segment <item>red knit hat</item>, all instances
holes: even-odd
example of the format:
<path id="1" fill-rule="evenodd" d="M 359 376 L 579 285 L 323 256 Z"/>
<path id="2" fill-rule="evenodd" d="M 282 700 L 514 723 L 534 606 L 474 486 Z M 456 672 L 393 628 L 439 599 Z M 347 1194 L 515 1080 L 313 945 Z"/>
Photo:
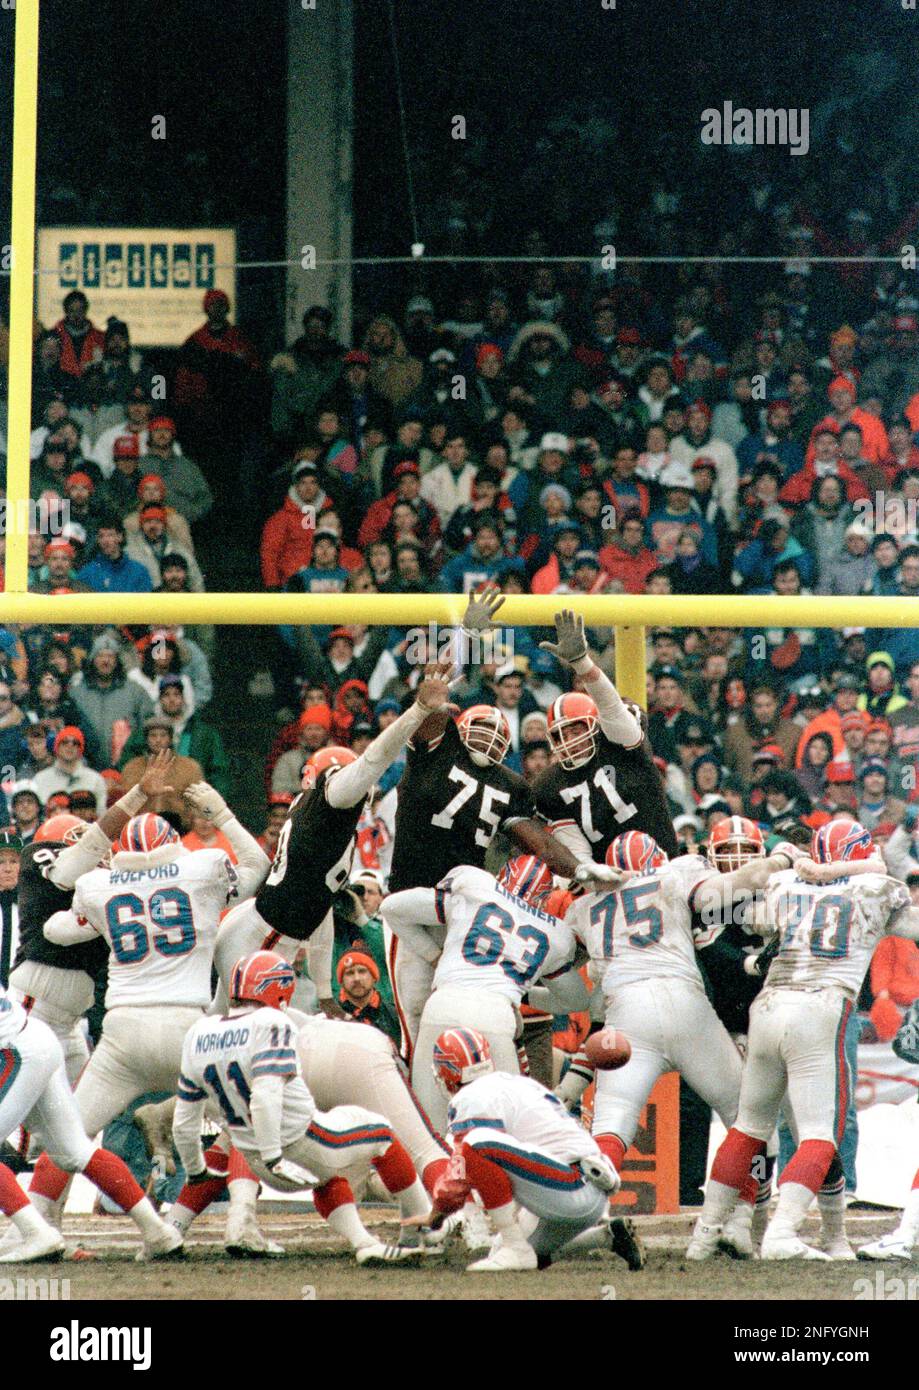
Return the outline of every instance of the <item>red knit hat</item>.
<path id="1" fill-rule="evenodd" d="M 85 749 L 85 739 L 82 731 L 76 726 L 64 726 L 57 734 L 54 741 L 54 753 L 57 754 L 60 743 L 64 740 L 70 738 L 78 742 L 82 753 Z"/>
<path id="2" fill-rule="evenodd" d="M 310 724 L 319 725 L 327 731 L 331 729 L 332 714 L 328 705 L 322 704 L 316 704 L 306 708 L 299 717 L 298 723 L 300 728 Z"/>
<path id="3" fill-rule="evenodd" d="M 380 970 L 372 956 L 360 949 L 355 949 L 347 952 L 339 960 L 336 971 L 337 981 L 341 986 L 345 970 L 355 965 L 362 965 L 370 972 L 375 982 L 380 980 Z"/>

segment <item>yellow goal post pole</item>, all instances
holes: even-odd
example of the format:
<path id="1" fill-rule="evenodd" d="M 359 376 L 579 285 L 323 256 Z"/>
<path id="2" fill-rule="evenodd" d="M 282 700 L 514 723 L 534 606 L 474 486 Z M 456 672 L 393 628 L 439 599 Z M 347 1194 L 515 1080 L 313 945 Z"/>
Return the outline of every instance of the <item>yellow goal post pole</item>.
<path id="1" fill-rule="evenodd" d="M 28 580 L 28 554 L 33 327 L 34 315 L 35 212 L 39 10 L 39 0 L 17 0 L 15 17 L 14 91 L 12 191 L 8 404 L 8 449 L 5 539 L 5 584 L 9 592 L 24 593 Z"/>
<path id="2" fill-rule="evenodd" d="M 166 627 L 192 623 L 222 625 L 349 624 L 388 625 L 406 628 L 459 624 L 469 596 L 443 593 L 371 594 L 328 593 L 314 594 L 248 592 L 226 593 L 137 594 L 108 592 L 53 595 L 11 592 L 0 595 L 0 622 L 42 624 L 149 624 Z M 856 625 L 868 628 L 919 628 L 919 599 L 891 597 L 740 595 L 716 596 L 584 595 L 509 595 L 496 618 L 499 627 L 552 626 L 554 615 L 564 607 L 582 614 L 589 625 L 631 630 L 619 635 L 621 679 L 644 664 L 642 626 L 757 628 L 840 628 Z M 641 687 L 625 693 L 635 699 L 644 699 L 643 676 Z"/>

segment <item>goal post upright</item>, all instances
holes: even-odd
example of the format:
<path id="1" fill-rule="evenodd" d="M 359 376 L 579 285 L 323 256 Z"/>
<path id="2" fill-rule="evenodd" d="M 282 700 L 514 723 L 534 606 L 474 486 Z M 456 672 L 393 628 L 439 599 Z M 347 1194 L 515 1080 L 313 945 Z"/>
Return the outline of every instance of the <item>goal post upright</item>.
<path id="1" fill-rule="evenodd" d="M 36 152 L 37 131 L 39 0 L 17 0 L 15 15 L 14 86 L 9 342 L 7 499 L 4 564 L 6 589 L 10 593 L 25 593 L 28 581 L 28 536 L 32 375 L 32 344 L 35 290 Z"/>

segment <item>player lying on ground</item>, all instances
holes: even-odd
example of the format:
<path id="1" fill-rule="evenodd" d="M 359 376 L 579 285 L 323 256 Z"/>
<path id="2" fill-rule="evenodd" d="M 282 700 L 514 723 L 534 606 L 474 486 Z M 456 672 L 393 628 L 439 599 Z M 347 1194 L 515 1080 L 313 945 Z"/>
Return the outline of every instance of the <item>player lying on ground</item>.
<path id="1" fill-rule="evenodd" d="M 715 1157 L 703 1207 L 687 1253 L 691 1259 L 706 1259 L 716 1250 L 721 1227 L 732 1211 L 752 1163 L 763 1151 L 776 1122 L 787 1091 L 786 1109 L 799 1147 L 779 1178 L 779 1203 L 763 1237 L 762 1259 L 852 1259 L 844 1227 L 844 1187 L 838 1153 L 851 1079 L 843 1045 L 846 1025 L 877 942 L 887 932 L 919 941 L 919 909 L 911 906 L 907 885 L 876 870 L 869 832 L 854 821 L 832 821 L 814 833 L 812 844 L 813 869 L 804 862 L 773 877 L 766 888 L 766 913 L 776 932 L 774 954 L 763 989 L 750 1012 L 750 1029 L 737 1118 Z M 806 1245 L 797 1234 L 811 1205 L 822 1189 L 825 1251 Z"/>
<path id="2" fill-rule="evenodd" d="M 86 1137 L 77 1104 L 68 1082 L 61 1045 L 47 1024 L 30 1016 L 0 988 L 0 1134 L 8 1135 L 22 1123 L 39 1139 L 53 1161 L 67 1174 L 82 1172 L 136 1223 L 144 1239 L 143 1249 L 137 1258 L 150 1258 L 171 1253 L 182 1245 L 182 1235 L 161 1220 L 122 1160 Z M 14 1240 L 4 1242 L 0 1263 L 21 1263 L 58 1257 L 64 1249 L 63 1237 L 23 1192 L 9 1168 L 0 1163 L 0 1212 L 11 1218 Z"/>
<path id="3" fill-rule="evenodd" d="M 239 858 L 235 867 L 221 849 L 187 850 L 176 831 L 161 817 L 147 814 L 132 818 L 123 829 L 110 865 L 81 876 L 74 894 L 72 913 L 58 914 L 46 923 L 45 936 L 60 946 L 85 943 L 101 937 L 111 948 L 103 1034 L 78 1082 L 75 1094 L 85 1133 L 95 1136 L 136 1098 L 148 1091 L 176 1089 L 185 1034 L 210 1003 L 213 952 L 221 913 L 232 898 L 255 891 L 269 864 L 256 841 L 229 812 L 221 796 L 205 782 L 187 788 L 187 801 L 221 826 Z M 43 1154 L 31 1179 L 30 1194 L 48 1221 L 59 1227 L 68 1175 Z"/>
<path id="4" fill-rule="evenodd" d="M 431 1064 L 437 1035 L 450 1028 L 472 1029 L 485 1036 L 496 1065 L 502 1072 L 519 1073 L 516 1041 L 523 1032 L 519 1006 L 529 987 L 542 980 L 550 988 L 554 1012 L 566 1013 L 586 1009 L 589 999 L 584 983 L 573 964 L 577 944 L 569 927 L 532 904 L 525 895 L 516 894 L 513 868 L 496 878 L 483 869 L 467 865 L 454 868 L 436 888 L 415 888 L 387 896 L 382 907 L 384 924 L 415 953 L 434 967 L 433 991 L 424 1006 L 412 1063 L 412 1083 L 417 1097 L 439 1130 L 446 1125 L 448 1103 Z M 531 875 L 538 885 L 547 875 Z"/>
<path id="5" fill-rule="evenodd" d="M 913 1179 L 911 1191 L 906 1201 L 901 1219 L 894 1231 L 874 1242 L 861 1246 L 857 1252 L 858 1258 L 868 1260 L 911 1260 L 919 1239 L 919 1169 Z M 919 1066 L 919 1000 L 915 1000 L 909 1009 L 893 1042 L 893 1049 L 896 1055 L 909 1062 Z"/>
<path id="6" fill-rule="evenodd" d="M 373 1166 L 389 1193 L 397 1198 L 404 1219 L 427 1211 L 430 1203 L 407 1152 L 383 1115 L 359 1106 L 345 1105 L 321 1112 L 304 1081 L 296 1050 L 294 1024 L 285 1011 L 295 987 L 294 969 L 275 952 L 259 951 L 240 960 L 231 972 L 229 1015 L 204 1017 L 192 1026 L 185 1041 L 174 1122 L 174 1140 L 192 1186 L 221 1181 L 223 1174 L 210 1172 L 200 1138 L 206 1105 L 216 1106 L 236 1146 L 262 1181 L 282 1192 L 312 1191 L 315 1207 L 334 1231 L 350 1243 L 359 1264 L 387 1264 L 417 1257 L 422 1251 L 405 1245 L 387 1246 L 376 1240 L 361 1222 L 348 1178 L 364 1179 Z"/>
<path id="7" fill-rule="evenodd" d="M 498 831 L 504 832 L 514 845 L 546 862 L 552 872 L 567 879 L 611 881 L 605 865 L 595 863 L 590 849 L 578 855 L 550 832 L 538 815 L 531 790 L 523 778 L 503 765 L 511 744 L 511 730 L 504 712 L 492 705 L 473 705 L 453 719 L 450 709 L 434 714 L 414 734 L 408 746 L 405 770 L 399 784 L 392 861 L 389 879 L 390 894 L 416 888 L 432 889 L 460 864 L 483 869 L 488 849 Z M 433 985 L 433 966 L 396 937 L 390 946 L 389 971 L 403 1032 L 403 1054 L 409 1062 L 423 1010 Z M 492 589 L 470 597 L 463 621 L 464 633 L 480 636 L 488 631 L 505 598 Z M 615 695 L 630 733 L 640 740 L 640 729 Z"/>
<path id="8" fill-rule="evenodd" d="M 497 1234 L 488 1256 L 468 1266 L 469 1273 L 546 1268 L 560 1252 L 593 1247 L 611 1248 L 634 1269 L 643 1267 L 644 1253 L 629 1219 L 606 1220 L 607 1198 L 619 1188 L 619 1174 L 584 1129 L 566 1111 L 554 1095 L 533 1079 L 496 1070 L 486 1038 L 474 1029 L 445 1030 L 436 1040 L 433 1056 L 434 1073 L 449 1098 L 449 1134 L 454 1148 L 454 1160 L 435 1186 L 431 1225 L 462 1205 L 474 1189 L 482 1201 Z"/>

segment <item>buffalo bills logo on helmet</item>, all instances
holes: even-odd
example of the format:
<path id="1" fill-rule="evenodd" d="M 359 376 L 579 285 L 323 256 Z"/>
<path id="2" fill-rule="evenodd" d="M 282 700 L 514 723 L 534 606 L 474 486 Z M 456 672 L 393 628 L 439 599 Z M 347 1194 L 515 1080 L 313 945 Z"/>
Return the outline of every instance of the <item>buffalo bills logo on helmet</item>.
<path id="1" fill-rule="evenodd" d="M 608 865 L 615 868 L 643 873 L 648 873 L 667 863 L 667 855 L 650 835 L 639 831 L 628 831 L 616 837 L 608 847 L 605 858 Z"/>
<path id="2" fill-rule="evenodd" d="M 820 827 L 814 834 L 812 840 L 812 856 L 815 861 L 824 863 L 855 860 L 869 858 L 872 852 L 872 839 L 869 831 L 858 822 L 846 822 L 834 821 Z"/>
<path id="3" fill-rule="evenodd" d="M 290 984 L 292 987 L 296 981 L 292 967 L 285 962 L 261 974 L 258 978 L 253 988 L 253 994 L 257 996 L 267 994 L 274 986 Z"/>
<path id="4" fill-rule="evenodd" d="M 117 843 L 119 852 L 148 853 L 164 845 L 180 843 L 180 837 L 167 820 L 157 814 L 145 813 L 131 818 L 124 827 Z"/>

